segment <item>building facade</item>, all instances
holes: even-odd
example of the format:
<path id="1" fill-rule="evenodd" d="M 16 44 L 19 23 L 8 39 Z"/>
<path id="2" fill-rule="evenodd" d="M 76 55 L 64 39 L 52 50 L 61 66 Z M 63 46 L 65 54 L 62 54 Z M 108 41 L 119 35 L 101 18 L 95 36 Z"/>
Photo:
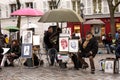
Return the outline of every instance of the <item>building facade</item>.
<path id="1" fill-rule="evenodd" d="M 80 8 L 82 2 L 84 6 L 83 15 L 84 13 L 84 21 L 86 21 L 90 19 L 98 19 L 102 20 L 105 24 L 106 25 L 100 25 L 98 26 L 99 30 L 99 36 L 100 36 L 105 33 L 109 33 L 110 31 L 110 20 L 109 9 L 108 5 L 107 0 L 60 0 L 60 1 L 58 5 L 58 8 L 66 8 L 71 9 L 75 11 L 81 16 L 80 13 L 81 13 L 81 9 Z M 16 0 L 1 0 L 0 5 L 0 11 L 1 23 L 1 27 L 8 26 L 15 26 L 17 23 L 17 17 L 9 15 L 14 11 L 18 9 L 17 8 Z M 53 8 L 53 2 L 52 4 L 51 0 L 20 0 L 21 5 L 21 9 L 22 8 L 30 7 L 41 11 L 45 13 L 47 11 Z M 39 28 L 35 29 L 36 34 L 40 34 L 42 36 L 44 32 L 44 30 L 46 30 L 49 25 L 53 25 L 55 23 L 38 23 L 38 20 L 41 18 L 39 17 L 30 17 L 30 19 L 29 21 L 33 23 L 38 25 L 38 27 Z M 74 32 L 82 33 L 83 27 L 81 24 L 82 23 L 69 23 L 69 21 L 65 27 L 70 27 L 73 33 Z M 115 18 L 116 26 L 114 27 L 119 28 L 120 26 L 120 9 L 120 5 L 116 8 L 115 14 Z M 97 28 L 92 26 L 94 25 L 89 25 L 83 24 L 84 26 L 84 34 L 88 31 L 94 31 L 94 28 Z M 22 27 L 27 21 L 27 17 L 22 17 L 21 24 Z M 120 0 L 113 0 L 113 2 L 114 4 L 120 1 Z M 53 0 L 54 2 L 55 5 L 59 0 Z"/>

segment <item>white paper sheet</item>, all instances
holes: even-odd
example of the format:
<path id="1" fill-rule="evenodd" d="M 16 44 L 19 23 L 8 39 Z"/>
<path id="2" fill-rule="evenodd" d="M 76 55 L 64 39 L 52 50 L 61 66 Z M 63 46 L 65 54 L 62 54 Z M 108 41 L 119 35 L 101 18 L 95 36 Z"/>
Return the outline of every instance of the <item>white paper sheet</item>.
<path id="1" fill-rule="evenodd" d="M 10 48 L 3 48 L 4 52 L 2 53 L 3 55 L 7 53 L 8 52 Z"/>

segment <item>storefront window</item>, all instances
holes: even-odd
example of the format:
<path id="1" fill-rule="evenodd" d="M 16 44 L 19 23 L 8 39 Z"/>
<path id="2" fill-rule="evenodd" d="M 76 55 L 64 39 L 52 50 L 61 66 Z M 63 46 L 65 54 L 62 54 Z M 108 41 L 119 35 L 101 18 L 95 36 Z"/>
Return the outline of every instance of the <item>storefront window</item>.
<path id="1" fill-rule="evenodd" d="M 80 25 L 74 25 L 74 32 L 76 33 L 80 33 Z"/>
<path id="2" fill-rule="evenodd" d="M 120 29 L 120 23 L 116 23 L 116 30 Z"/>

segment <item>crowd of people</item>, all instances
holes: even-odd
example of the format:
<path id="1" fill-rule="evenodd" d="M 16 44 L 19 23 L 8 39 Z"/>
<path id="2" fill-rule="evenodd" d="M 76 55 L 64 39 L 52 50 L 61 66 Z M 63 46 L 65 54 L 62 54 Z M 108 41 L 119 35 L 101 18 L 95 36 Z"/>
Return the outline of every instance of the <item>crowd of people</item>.
<path id="1" fill-rule="evenodd" d="M 90 62 L 91 69 L 91 73 L 93 74 L 95 73 L 94 58 L 97 53 L 98 49 L 98 43 L 97 41 L 91 32 L 89 32 L 86 34 L 86 38 L 81 40 L 80 37 L 76 36 L 75 35 L 75 34 L 72 35 L 72 39 L 78 39 L 79 41 L 79 46 L 80 44 L 79 48 L 81 52 L 75 53 L 67 53 L 71 55 L 72 55 L 71 58 L 74 64 L 74 67 L 77 71 L 80 67 L 81 68 L 85 69 L 89 67 L 88 64 L 83 58 L 89 58 Z M 51 26 L 47 29 L 49 30 L 46 32 L 45 33 L 44 39 L 46 50 L 48 50 L 52 48 L 55 48 L 59 53 L 59 44 L 58 46 L 59 42 L 58 44 L 59 40 L 59 35 L 61 32 L 60 28 L 59 30 L 58 28 L 56 32 L 53 31 L 53 30 Z M 56 44 L 51 43 L 50 39 L 52 39 L 53 38 L 53 40 L 51 41 L 57 41 L 55 42 Z M 53 34 L 56 33 L 54 36 L 58 37 L 56 39 L 54 38 L 53 37 Z M 53 62 L 50 64 L 52 65 L 55 63 Z M 59 60 L 57 59 L 58 64 L 59 64 Z"/>
<path id="2" fill-rule="evenodd" d="M 95 68 L 94 59 L 98 51 L 98 42 L 95 37 L 91 32 L 88 32 L 85 37 L 86 38 L 82 39 L 78 36 L 77 35 L 76 37 L 74 32 L 69 39 L 77 39 L 79 42 L 79 51 L 77 53 L 69 52 L 67 53 L 71 56 L 70 57 L 74 64 L 74 69 L 79 70 L 79 68 L 85 69 L 89 67 L 88 63 L 86 62 L 84 58 L 88 58 L 90 63 L 91 74 L 94 74 L 95 72 Z M 0 38 L 0 60 L 1 66 L 10 66 L 14 66 L 14 63 L 13 63 L 15 59 L 19 58 L 21 55 L 21 45 L 20 45 L 18 40 L 11 40 L 13 41 L 9 44 L 8 40 L 6 35 L 1 35 Z M 57 57 L 57 52 L 59 52 L 59 36 L 61 32 L 62 34 L 62 30 L 61 29 L 56 27 L 50 26 L 46 32 L 45 31 L 43 39 L 46 51 L 48 55 L 49 57 L 50 55 L 50 63 L 51 61 L 50 65 L 53 66 L 55 61 L 55 58 L 60 67 L 61 65 L 61 59 L 60 61 Z M 116 44 L 117 45 L 113 45 L 113 41 L 112 34 L 110 33 L 107 35 L 104 34 L 102 37 L 102 41 L 104 45 L 107 50 L 108 55 L 109 54 L 114 52 L 112 51 L 115 50 L 116 59 L 120 58 L 120 32 L 118 31 L 115 36 L 115 39 L 114 44 Z M 9 47 L 10 49 L 7 53 L 3 55 L 4 50 L 3 48 L 5 47 Z M 1 70 L 1 67 L 0 68 Z"/>

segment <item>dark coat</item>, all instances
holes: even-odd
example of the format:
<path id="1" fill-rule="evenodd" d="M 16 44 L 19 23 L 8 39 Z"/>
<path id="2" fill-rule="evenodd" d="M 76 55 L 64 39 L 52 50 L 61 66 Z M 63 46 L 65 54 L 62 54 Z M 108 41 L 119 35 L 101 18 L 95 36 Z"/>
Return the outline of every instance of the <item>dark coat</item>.
<path id="1" fill-rule="evenodd" d="M 85 41 L 84 39 L 81 45 L 80 44 L 80 48 L 82 56 L 83 57 L 89 57 L 91 55 L 90 52 L 91 50 L 92 54 L 92 55 L 94 58 L 98 51 L 98 43 L 96 39 L 95 38 L 94 36 L 92 39 L 91 38 L 89 42 L 86 47 L 87 48 L 83 48 L 83 44 Z"/>
<path id="2" fill-rule="evenodd" d="M 18 57 L 21 56 L 21 49 L 19 45 L 15 45 L 17 46 L 12 46 L 10 49 L 10 53 L 15 53 Z"/>
<path id="3" fill-rule="evenodd" d="M 50 38 L 51 35 L 52 34 L 47 31 L 44 36 L 44 42 L 47 47 L 48 48 L 52 48 L 53 45 L 51 43 L 49 38 Z"/>
<path id="4" fill-rule="evenodd" d="M 3 50 L 1 46 L 0 47 L 0 54 L 2 54 L 4 50 Z"/>
<path id="5" fill-rule="evenodd" d="M 119 58 L 120 58 L 120 42 L 119 42 L 116 48 L 115 53 L 116 57 Z"/>

